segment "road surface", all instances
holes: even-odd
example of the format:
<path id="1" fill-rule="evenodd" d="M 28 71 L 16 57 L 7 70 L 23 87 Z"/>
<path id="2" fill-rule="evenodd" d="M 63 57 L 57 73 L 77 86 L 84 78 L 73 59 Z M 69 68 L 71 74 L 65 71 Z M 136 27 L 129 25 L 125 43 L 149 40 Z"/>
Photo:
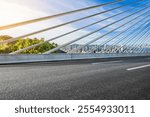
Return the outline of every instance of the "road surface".
<path id="1" fill-rule="evenodd" d="M 0 99 L 5 100 L 48 100 L 105 100 L 123 100 L 150 99 L 150 57 L 135 57 L 131 58 L 104 59 L 83 60 L 75 61 L 53 62 L 38 63 L 20 64 L 4 65 L 0 65 Z"/>

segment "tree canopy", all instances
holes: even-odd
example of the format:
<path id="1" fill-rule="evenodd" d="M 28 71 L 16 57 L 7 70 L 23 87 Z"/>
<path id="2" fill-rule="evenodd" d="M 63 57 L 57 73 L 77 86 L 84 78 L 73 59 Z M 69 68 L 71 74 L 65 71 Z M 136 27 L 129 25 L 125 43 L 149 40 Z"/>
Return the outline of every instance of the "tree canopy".
<path id="1" fill-rule="evenodd" d="M 29 46 L 43 42 L 44 42 L 44 41 L 43 37 L 42 39 L 34 38 L 33 39 L 29 38 L 24 38 L 20 39 L 16 41 L 11 43 L 7 43 L 0 45 L 0 54 L 6 54 L 22 49 Z M 40 54 L 45 52 L 58 46 L 56 45 L 58 44 L 54 43 L 45 42 L 45 43 L 41 45 L 25 51 L 21 52 L 21 54 Z M 8 40 L 8 39 L 12 38 L 11 36 L 7 35 L 0 35 L 0 41 Z"/>

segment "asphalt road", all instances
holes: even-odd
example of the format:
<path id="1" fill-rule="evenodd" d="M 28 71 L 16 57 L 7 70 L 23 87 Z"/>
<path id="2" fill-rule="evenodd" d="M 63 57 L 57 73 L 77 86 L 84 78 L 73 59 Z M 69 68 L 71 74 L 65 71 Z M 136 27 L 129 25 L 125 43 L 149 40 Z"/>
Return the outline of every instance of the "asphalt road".
<path id="1" fill-rule="evenodd" d="M 125 100 L 150 99 L 150 57 L 136 57 L 132 58 L 128 58 L 106 59 L 101 59 L 85 60 L 75 61 L 53 62 L 38 63 L 22 64 L 0 65 L 0 99 L 17 100 L 15 99 L 24 100 L 37 100 L 35 99 L 42 100 L 73 100 L 71 99 L 80 100 L 97 100 L 95 99 L 101 100 L 105 99 L 106 100 Z"/>

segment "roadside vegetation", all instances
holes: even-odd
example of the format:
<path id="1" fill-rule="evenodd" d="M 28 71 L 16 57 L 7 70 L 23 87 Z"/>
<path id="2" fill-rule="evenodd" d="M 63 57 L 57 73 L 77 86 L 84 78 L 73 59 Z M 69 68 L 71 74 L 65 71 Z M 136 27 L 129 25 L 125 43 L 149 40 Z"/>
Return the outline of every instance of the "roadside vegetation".
<path id="1" fill-rule="evenodd" d="M 42 39 L 34 38 L 33 39 L 29 38 L 23 38 L 21 39 L 20 39 L 14 42 L 2 44 L 0 46 L 0 54 L 6 54 L 22 49 L 26 47 L 30 47 L 29 46 L 43 42 L 44 42 L 44 41 L 43 37 Z M 56 47 L 58 46 L 56 45 L 58 44 L 54 43 L 45 42 L 45 43 L 41 45 L 31 49 L 21 52 L 21 54 L 41 54 L 47 51 Z M 9 39 L 14 38 L 8 35 L 0 35 L 0 41 L 8 40 Z"/>

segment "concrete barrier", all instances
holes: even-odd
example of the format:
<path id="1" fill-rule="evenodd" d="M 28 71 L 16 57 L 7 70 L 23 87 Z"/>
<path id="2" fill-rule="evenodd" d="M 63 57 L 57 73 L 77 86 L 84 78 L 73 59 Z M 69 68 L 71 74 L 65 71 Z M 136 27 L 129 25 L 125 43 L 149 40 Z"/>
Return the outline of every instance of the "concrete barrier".
<path id="1" fill-rule="evenodd" d="M 31 54 L 25 55 L 27 54 L 11 55 L 0 55 L 0 64 L 4 64 L 17 63 L 21 63 L 36 62 L 50 61 L 54 61 L 69 60 L 87 59 L 100 58 L 107 58 L 122 57 L 126 57 L 141 56 L 150 56 L 150 54 L 101 54 L 95 53 L 93 54 L 56 54 L 44 55 L 40 54 L 42 55 L 35 54 L 29 55 Z"/>

